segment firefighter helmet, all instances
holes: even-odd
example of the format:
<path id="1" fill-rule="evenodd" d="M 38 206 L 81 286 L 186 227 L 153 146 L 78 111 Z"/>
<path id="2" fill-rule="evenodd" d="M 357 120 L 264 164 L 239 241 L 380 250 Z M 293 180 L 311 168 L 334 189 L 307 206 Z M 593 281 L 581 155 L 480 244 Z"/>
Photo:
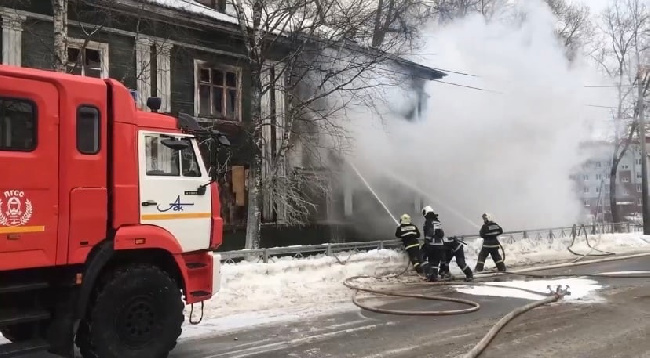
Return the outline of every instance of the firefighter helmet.
<path id="1" fill-rule="evenodd" d="M 427 215 L 427 214 L 431 213 L 435 214 L 435 213 L 431 206 L 427 206 L 422 209 L 422 215 L 426 217 Z"/>
<path id="2" fill-rule="evenodd" d="M 400 218 L 400 224 L 406 225 L 411 224 L 411 217 L 407 214 L 403 214 Z"/>

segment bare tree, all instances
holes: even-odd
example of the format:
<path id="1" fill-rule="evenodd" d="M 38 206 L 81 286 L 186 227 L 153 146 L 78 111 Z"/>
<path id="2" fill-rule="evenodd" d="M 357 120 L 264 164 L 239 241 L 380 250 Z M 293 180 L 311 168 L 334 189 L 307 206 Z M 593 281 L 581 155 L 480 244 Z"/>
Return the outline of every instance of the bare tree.
<path id="1" fill-rule="evenodd" d="M 249 164 L 248 187 L 248 216 L 245 248 L 259 248 L 263 199 L 272 197 L 276 210 L 281 211 L 285 223 L 294 225 L 304 223 L 308 214 L 318 206 L 315 197 L 329 195 L 331 174 L 326 167 L 333 153 L 343 150 L 348 139 L 339 119 L 344 117 L 343 112 L 352 105 L 367 102 L 367 91 L 392 81 L 377 82 L 373 79 L 388 73 L 385 66 L 391 63 L 397 64 L 394 54 L 409 48 L 417 26 L 423 20 L 414 15 L 424 2 L 405 0 L 349 0 L 345 1 L 329 0 L 232 0 L 245 45 L 251 79 L 251 119 L 246 131 L 250 142 L 255 150 Z M 273 106 L 267 111 L 264 97 L 286 95 L 286 106 L 279 111 Z M 287 162 L 292 150 L 298 147 L 302 150 L 303 163 L 292 170 Z M 265 131 L 276 133 L 270 146 Z M 315 195 L 304 195 L 308 191 Z"/>
<path id="2" fill-rule="evenodd" d="M 590 10 L 588 6 L 583 4 L 570 2 L 566 0 L 544 0 L 558 20 L 556 31 L 558 37 L 561 41 L 566 50 L 566 55 L 569 60 L 573 60 L 584 44 L 592 39 L 593 31 L 593 25 L 591 22 Z"/>
<path id="3" fill-rule="evenodd" d="M 642 59 L 646 58 L 648 49 L 647 34 L 650 27 L 650 21 L 648 10 L 642 4 L 640 0 L 613 0 L 612 4 L 603 13 L 602 18 L 601 29 L 604 36 L 599 45 L 599 51 L 595 52 L 594 58 L 604 71 L 615 83 L 618 103 L 613 114 L 614 136 L 614 148 L 611 162 L 609 184 L 609 198 L 612 215 L 612 221 L 616 223 L 622 221 L 617 202 L 617 184 L 618 166 L 628 150 L 637 131 L 639 117 L 641 113 L 639 104 L 648 92 L 648 79 L 638 75 L 638 67 Z M 639 134 L 639 145 L 645 145 L 645 134 Z M 640 89 L 635 94 L 635 85 Z"/>
<path id="4" fill-rule="evenodd" d="M 61 72 L 66 72 L 67 52 L 67 40 L 68 18 L 68 0 L 51 0 L 53 11 L 54 50 L 54 61 L 53 66 L 56 71 Z"/>

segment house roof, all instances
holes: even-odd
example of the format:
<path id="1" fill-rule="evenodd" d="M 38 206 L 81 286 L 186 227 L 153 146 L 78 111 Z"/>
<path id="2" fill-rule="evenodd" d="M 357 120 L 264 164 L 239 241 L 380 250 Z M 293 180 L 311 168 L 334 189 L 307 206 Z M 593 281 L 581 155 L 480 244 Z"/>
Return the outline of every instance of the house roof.
<path id="1" fill-rule="evenodd" d="M 139 0 L 155 5 L 182 12 L 196 15 L 213 20 L 231 25 L 239 25 L 238 20 L 234 14 L 224 13 L 192 0 Z M 441 71 L 409 60 L 397 55 L 388 54 L 387 57 L 399 65 L 415 72 L 424 79 L 429 80 L 435 80 L 443 78 L 447 74 Z M 357 44 L 352 45 L 358 50 L 364 52 L 369 52 L 374 50 Z M 383 53 L 384 57 L 387 54 Z"/>

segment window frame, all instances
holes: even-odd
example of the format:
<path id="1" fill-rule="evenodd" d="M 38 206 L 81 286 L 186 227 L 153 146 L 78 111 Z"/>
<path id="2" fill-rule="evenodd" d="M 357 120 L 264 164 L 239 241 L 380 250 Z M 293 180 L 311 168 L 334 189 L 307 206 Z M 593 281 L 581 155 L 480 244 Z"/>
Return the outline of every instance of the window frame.
<path id="1" fill-rule="evenodd" d="M 230 123 L 241 123 L 243 118 L 242 77 L 242 70 L 240 67 L 218 64 L 212 62 L 194 59 L 194 87 L 195 91 L 194 104 L 194 115 L 199 118 L 214 119 Z M 237 114 L 234 118 L 222 115 L 210 113 L 210 114 L 201 113 L 200 88 L 201 88 L 200 73 L 200 69 L 218 70 L 224 72 L 224 86 L 220 86 L 206 83 L 203 85 L 209 85 L 211 89 L 210 101 L 212 106 L 212 89 L 215 87 L 221 87 L 226 95 L 228 89 L 235 89 L 237 96 L 236 110 Z M 237 83 L 235 87 L 230 87 L 225 85 L 227 71 L 235 74 Z M 227 102 L 227 96 L 222 96 L 222 109 Z"/>
<path id="2" fill-rule="evenodd" d="M 184 135 L 177 133 L 168 133 L 152 131 L 142 131 L 144 143 L 144 173 L 145 177 L 154 178 L 174 178 L 174 180 L 198 180 L 209 178 L 209 169 L 204 164 L 201 150 L 195 136 L 189 135 Z M 147 167 L 148 155 L 146 142 L 148 137 L 154 137 L 159 140 L 169 138 L 173 138 L 177 140 L 186 140 L 190 142 L 192 151 L 194 155 L 201 176 L 187 176 L 183 175 L 183 167 L 181 151 L 174 151 L 178 156 L 179 175 L 163 174 L 148 174 Z"/>
<path id="3" fill-rule="evenodd" d="M 97 155 L 101 151 L 102 147 L 102 133 L 101 129 L 102 121 L 102 114 L 99 108 L 93 105 L 87 104 L 82 104 L 77 107 L 76 115 L 77 114 L 76 120 L 75 129 L 76 148 L 79 153 L 83 155 Z M 96 145 L 97 149 L 93 152 L 88 152 L 82 151 L 79 147 L 79 125 L 80 113 L 82 109 L 93 109 L 97 111 L 97 131 L 96 133 L 97 141 Z"/>
<path id="4" fill-rule="evenodd" d="M 36 102 L 32 99 L 24 97 L 16 97 L 0 96 L 0 108 L 2 108 L 2 103 L 7 100 L 19 101 L 23 101 L 28 103 L 31 105 L 32 111 L 33 126 L 32 131 L 32 139 L 33 145 L 28 149 L 5 149 L 0 145 L 0 152 L 10 152 L 29 153 L 33 152 L 38 148 L 39 142 L 39 120 L 38 122 L 39 115 L 38 106 Z M 2 113 L 0 110 L 0 114 Z"/>
<path id="5" fill-rule="evenodd" d="M 109 52 L 109 44 L 91 41 L 86 41 L 82 39 L 68 38 L 68 48 L 72 48 L 79 49 L 80 51 L 88 49 L 93 50 L 99 51 L 101 63 L 100 78 L 105 79 L 109 78 L 110 59 Z M 81 64 L 81 75 L 87 77 L 91 77 L 85 75 L 85 65 Z M 69 69 L 67 58 L 66 59 L 66 69 Z"/>
<path id="6" fill-rule="evenodd" d="M 180 169 L 182 178 L 191 178 L 195 179 L 198 178 L 202 178 L 206 174 L 201 167 L 200 163 L 200 157 L 198 157 L 191 137 L 175 137 L 188 143 L 190 145 L 189 149 L 191 150 L 193 159 L 196 164 L 198 168 L 199 174 L 198 176 L 193 176 L 185 175 L 185 168 L 184 168 L 182 151 L 179 151 L 180 161 Z M 200 155 L 200 150 L 199 153 Z"/>

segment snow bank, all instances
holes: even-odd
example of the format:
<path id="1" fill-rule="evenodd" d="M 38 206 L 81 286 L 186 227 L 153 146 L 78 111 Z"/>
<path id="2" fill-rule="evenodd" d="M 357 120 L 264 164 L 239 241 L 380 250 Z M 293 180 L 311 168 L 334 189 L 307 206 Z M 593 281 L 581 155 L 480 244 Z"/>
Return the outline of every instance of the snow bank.
<path id="1" fill-rule="evenodd" d="M 253 317 L 263 323 L 265 317 L 270 320 L 287 319 L 298 312 L 302 316 L 326 313 L 346 307 L 354 293 L 342 284 L 345 278 L 358 275 L 376 275 L 403 270 L 407 263 L 406 254 L 392 250 L 374 250 L 366 253 L 348 254 L 342 253 L 336 254 L 344 264 L 339 264 L 335 257 L 319 256 L 296 259 L 290 257 L 274 258 L 268 263 L 243 262 L 223 265 L 221 290 L 213 299 L 206 303 L 205 314 L 206 322 L 225 321 L 215 324 L 214 328 L 225 329 L 235 329 L 239 320 L 251 320 L 246 314 L 256 313 Z M 566 250 L 572 238 L 514 239 L 511 243 L 505 235 L 502 240 L 506 254 L 506 263 L 509 267 L 524 266 L 531 264 L 564 261 L 577 258 Z M 642 239 L 641 234 L 626 234 L 589 235 L 589 243 L 598 250 L 620 254 L 644 251 L 650 251 L 650 244 Z M 473 268 L 481 245 L 481 240 L 469 241 L 465 248 L 468 264 Z M 583 237 L 577 239 L 571 249 L 580 254 L 601 254 L 590 249 Z M 462 274 L 458 267 L 452 262 L 451 273 Z M 485 266 L 489 269 L 495 265 L 489 259 Z M 546 291 L 546 283 L 540 283 L 542 291 Z"/>

